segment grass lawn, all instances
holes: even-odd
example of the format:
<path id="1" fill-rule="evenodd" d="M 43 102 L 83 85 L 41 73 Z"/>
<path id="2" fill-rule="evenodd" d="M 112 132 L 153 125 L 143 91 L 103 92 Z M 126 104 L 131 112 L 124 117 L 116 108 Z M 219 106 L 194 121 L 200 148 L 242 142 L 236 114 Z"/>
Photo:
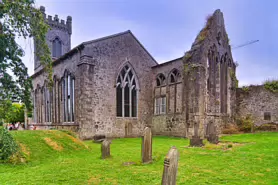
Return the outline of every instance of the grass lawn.
<path id="1" fill-rule="evenodd" d="M 161 184 L 164 157 L 172 145 L 178 148 L 180 155 L 177 184 L 194 184 L 198 185 L 205 184 L 236 184 L 240 185 L 253 184 L 278 184 L 278 133 L 267 133 L 247 134 L 227 136 L 221 138 L 221 142 L 234 142 L 232 148 L 227 148 L 228 144 L 216 145 L 208 144 L 203 148 L 188 148 L 189 141 L 187 139 L 164 137 L 153 137 L 153 155 L 154 161 L 152 164 L 144 165 L 140 163 L 141 155 L 141 138 L 116 139 L 112 141 L 111 148 L 112 158 L 105 160 L 100 159 L 100 144 L 91 143 L 91 141 L 81 142 L 63 132 L 62 131 L 24 131 L 12 132 L 13 135 L 20 144 L 24 151 L 29 157 L 29 162 L 26 164 L 15 165 L 9 164 L 0 164 L 0 184 L 18 184 L 22 185 L 41 184 L 101 184 L 105 185 L 114 184 L 130 185 L 134 184 L 147 185 Z M 122 164 L 126 162 L 134 162 L 136 163 L 128 166 Z"/>

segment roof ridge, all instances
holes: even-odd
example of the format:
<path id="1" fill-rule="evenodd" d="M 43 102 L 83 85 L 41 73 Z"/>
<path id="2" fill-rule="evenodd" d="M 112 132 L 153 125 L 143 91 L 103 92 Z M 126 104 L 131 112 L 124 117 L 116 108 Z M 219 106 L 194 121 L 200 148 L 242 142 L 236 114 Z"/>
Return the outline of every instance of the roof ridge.
<path id="1" fill-rule="evenodd" d="M 132 33 L 131 32 L 130 30 L 126 30 L 128 31 L 121 32 L 114 34 L 106 36 L 91 40 L 84 42 L 81 43 L 85 45 L 92 43 L 104 40 L 118 36 L 128 33 Z"/>

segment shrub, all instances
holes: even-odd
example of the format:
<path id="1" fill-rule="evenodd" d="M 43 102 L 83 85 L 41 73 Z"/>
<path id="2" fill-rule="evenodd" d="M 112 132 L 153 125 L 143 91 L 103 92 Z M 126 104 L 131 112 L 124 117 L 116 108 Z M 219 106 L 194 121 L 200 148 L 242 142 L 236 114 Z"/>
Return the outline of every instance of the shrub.
<path id="1" fill-rule="evenodd" d="M 278 127 L 274 124 L 263 124 L 261 125 L 257 127 L 256 126 L 256 130 L 263 131 L 276 131 L 276 127 Z"/>
<path id="2" fill-rule="evenodd" d="M 238 120 L 237 119 L 237 124 L 239 128 L 240 131 L 247 132 L 251 132 L 254 127 L 254 122 L 251 117 L 252 116 L 248 115 L 247 116 L 242 118 Z"/>
<path id="3" fill-rule="evenodd" d="M 249 91 L 249 87 L 247 86 L 243 86 L 242 89 L 244 92 L 248 92 Z"/>
<path id="4" fill-rule="evenodd" d="M 222 131 L 223 134 L 235 134 L 239 133 L 239 129 L 236 124 L 228 124 Z"/>
<path id="5" fill-rule="evenodd" d="M 18 151 L 18 146 L 13 138 L 9 132 L 5 128 L 1 127 L 0 128 L 0 160 L 3 161 L 7 160 L 14 154 Z"/>
<path id="6" fill-rule="evenodd" d="M 264 87 L 272 92 L 278 92 L 278 80 L 266 80 L 268 81 L 264 82 Z"/>

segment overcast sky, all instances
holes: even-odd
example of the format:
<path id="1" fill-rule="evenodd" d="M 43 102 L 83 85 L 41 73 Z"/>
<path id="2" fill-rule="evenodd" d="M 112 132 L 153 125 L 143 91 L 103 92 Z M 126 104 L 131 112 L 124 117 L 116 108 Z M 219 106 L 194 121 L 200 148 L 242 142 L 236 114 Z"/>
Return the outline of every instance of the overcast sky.
<path id="1" fill-rule="evenodd" d="M 217 9 L 221 9 L 224 14 L 225 23 L 232 47 L 246 43 L 253 40 L 259 40 L 259 42 L 233 50 L 233 59 L 239 63 L 237 70 L 237 74 L 240 85 L 256 84 L 260 84 L 267 79 L 273 79 L 278 77 L 278 12 L 277 10 L 278 2 L 269 0 L 263 1 L 259 0 L 186 0 L 81 0 L 36 0 L 37 6 L 45 6 L 47 15 L 58 15 L 60 19 L 65 19 L 69 14 L 73 19 L 72 48 L 82 42 L 128 30 L 131 30 L 156 60 L 160 63 L 180 57 L 189 49 L 196 36 L 205 24 L 206 17 L 211 14 Z M 26 56 L 23 59 L 29 70 L 29 75 L 33 74 L 33 48 L 31 40 L 20 41 L 23 48 L 26 52 Z"/>

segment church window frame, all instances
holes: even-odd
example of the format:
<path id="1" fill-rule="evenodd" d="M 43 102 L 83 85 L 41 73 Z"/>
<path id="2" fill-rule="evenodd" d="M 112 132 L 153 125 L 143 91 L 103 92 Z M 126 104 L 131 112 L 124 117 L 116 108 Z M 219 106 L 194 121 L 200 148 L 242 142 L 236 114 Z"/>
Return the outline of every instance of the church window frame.
<path id="1" fill-rule="evenodd" d="M 167 85 L 166 84 L 166 78 L 164 74 L 161 73 L 157 75 L 156 80 L 156 86 L 158 87 Z"/>
<path id="2" fill-rule="evenodd" d="M 167 102 L 166 100 L 166 96 L 163 96 L 155 98 L 155 107 L 154 111 L 155 115 L 167 114 L 166 113 L 166 106 Z"/>
<path id="3" fill-rule="evenodd" d="M 264 120 L 267 121 L 271 121 L 271 112 L 264 112 Z"/>
<path id="4" fill-rule="evenodd" d="M 168 79 L 169 77 L 168 81 L 170 85 L 171 84 L 177 83 L 181 81 L 181 75 L 179 71 L 179 69 L 178 71 L 175 67 L 174 69 L 172 69 L 170 73 Z"/>
<path id="5" fill-rule="evenodd" d="M 75 78 L 73 74 L 67 71 L 66 71 L 62 80 L 62 87 L 63 105 L 63 121 L 71 123 L 75 121 Z"/>
<path id="6" fill-rule="evenodd" d="M 62 55 L 62 42 L 60 38 L 59 37 L 55 37 L 55 38 L 52 42 L 52 57 L 57 58 L 61 57 Z"/>
<path id="7" fill-rule="evenodd" d="M 134 70 L 131 65 L 127 62 L 121 69 L 117 76 L 116 81 L 116 117 L 123 118 L 137 118 L 138 116 L 138 104 L 139 86 L 136 74 Z"/>
<path id="8" fill-rule="evenodd" d="M 52 108 L 51 93 L 48 87 L 47 88 L 47 83 L 46 85 L 45 83 L 43 92 L 44 94 L 44 102 L 45 122 L 47 123 L 52 123 Z"/>

